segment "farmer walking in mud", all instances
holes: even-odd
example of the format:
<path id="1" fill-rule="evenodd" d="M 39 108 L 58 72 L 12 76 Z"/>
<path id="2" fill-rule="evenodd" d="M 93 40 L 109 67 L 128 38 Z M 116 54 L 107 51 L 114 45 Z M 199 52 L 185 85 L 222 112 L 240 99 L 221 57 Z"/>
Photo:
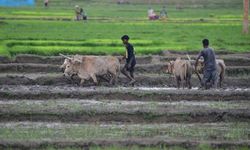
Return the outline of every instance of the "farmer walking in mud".
<path id="1" fill-rule="evenodd" d="M 197 67 L 199 59 L 202 57 L 204 58 L 204 62 L 203 79 L 201 81 L 201 85 L 203 89 L 209 89 L 210 87 L 217 88 L 217 75 L 216 64 L 216 60 L 215 53 L 213 49 L 209 47 L 209 40 L 207 39 L 205 39 L 202 41 L 204 49 L 200 52 L 196 60 L 195 65 L 195 70 L 197 73 Z"/>
<path id="2" fill-rule="evenodd" d="M 126 62 L 122 70 L 121 71 L 126 77 L 130 79 L 130 81 L 131 82 L 127 83 L 132 85 L 137 81 L 134 78 L 134 68 L 136 64 L 135 54 L 134 53 L 134 49 L 133 44 L 132 46 L 129 42 L 129 36 L 127 35 L 125 35 L 121 37 L 121 39 L 126 49 L 126 55 L 122 58 L 127 60 L 126 61 Z"/>

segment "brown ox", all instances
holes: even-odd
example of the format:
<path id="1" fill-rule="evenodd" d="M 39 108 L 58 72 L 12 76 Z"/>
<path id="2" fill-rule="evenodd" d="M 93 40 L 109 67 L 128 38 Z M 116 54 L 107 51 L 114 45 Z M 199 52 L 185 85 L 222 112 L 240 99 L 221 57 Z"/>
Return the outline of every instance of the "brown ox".
<path id="1" fill-rule="evenodd" d="M 218 80 L 217 83 L 218 83 L 220 88 L 222 87 L 222 83 L 225 77 L 225 74 L 226 66 L 224 62 L 225 61 L 221 59 L 217 59 L 216 61 L 217 67 Z M 198 61 L 197 67 L 197 71 L 199 74 L 203 74 L 204 64 L 204 62 L 200 60 L 201 61 Z"/>

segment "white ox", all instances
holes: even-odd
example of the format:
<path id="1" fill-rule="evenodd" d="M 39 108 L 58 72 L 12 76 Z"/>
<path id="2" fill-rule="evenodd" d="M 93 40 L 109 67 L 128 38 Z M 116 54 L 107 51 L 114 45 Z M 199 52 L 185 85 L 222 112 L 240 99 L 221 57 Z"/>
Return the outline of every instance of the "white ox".
<path id="1" fill-rule="evenodd" d="M 108 82 L 111 84 L 115 84 L 120 73 L 120 63 L 118 58 L 111 56 L 86 56 L 76 55 L 72 57 L 73 58 L 61 54 L 61 56 L 65 57 L 66 58 L 60 68 L 65 70 L 64 71 L 64 75 L 69 76 L 77 75 L 81 80 L 80 84 L 83 85 L 85 81 L 85 80 L 89 80 L 90 78 L 95 82 L 93 83 L 98 84 L 97 77 L 98 76 L 110 75 L 111 77 L 110 81 Z"/>

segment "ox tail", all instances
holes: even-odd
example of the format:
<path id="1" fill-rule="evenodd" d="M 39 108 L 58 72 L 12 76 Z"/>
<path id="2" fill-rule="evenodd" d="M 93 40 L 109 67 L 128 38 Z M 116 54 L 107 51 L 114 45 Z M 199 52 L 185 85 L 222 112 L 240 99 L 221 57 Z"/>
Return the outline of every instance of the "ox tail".
<path id="1" fill-rule="evenodd" d="M 186 62 L 185 65 L 185 80 L 187 80 L 189 75 L 189 67 L 188 63 L 190 62 Z"/>
<path id="2" fill-rule="evenodd" d="M 223 63 L 219 62 L 218 64 L 221 69 L 221 72 L 219 73 L 220 81 L 220 86 L 221 86 L 223 79 L 224 81 L 225 71 L 226 67 Z"/>
<path id="3" fill-rule="evenodd" d="M 189 55 L 187 53 L 186 55 L 187 57 L 190 62 L 191 62 L 191 59 Z"/>
<path id="4" fill-rule="evenodd" d="M 183 68 L 182 67 L 183 71 L 183 75 L 182 76 L 185 81 L 187 78 L 188 69 L 188 65 L 186 61 L 182 66 Z"/>

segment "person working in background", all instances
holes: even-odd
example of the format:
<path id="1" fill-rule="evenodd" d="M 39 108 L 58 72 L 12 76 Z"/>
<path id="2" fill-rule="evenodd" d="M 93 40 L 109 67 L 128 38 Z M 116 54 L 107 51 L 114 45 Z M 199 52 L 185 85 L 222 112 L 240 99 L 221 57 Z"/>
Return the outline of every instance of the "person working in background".
<path id="1" fill-rule="evenodd" d="M 159 19 L 159 16 L 157 15 L 156 14 L 152 8 L 150 7 L 148 10 L 148 16 L 149 20 L 155 20 Z"/>
<path id="2" fill-rule="evenodd" d="M 87 19 L 87 15 L 86 11 L 82 8 L 80 10 L 80 14 L 83 20 L 86 21 Z"/>
<path id="3" fill-rule="evenodd" d="M 46 8 L 47 6 L 48 8 L 49 0 L 44 0 L 44 4 Z"/>
<path id="4" fill-rule="evenodd" d="M 75 13 L 77 22 L 78 21 L 81 19 L 80 9 L 78 5 L 75 6 Z"/>
<path id="5" fill-rule="evenodd" d="M 133 44 L 132 46 L 129 42 L 129 36 L 127 35 L 125 35 L 121 37 L 121 39 L 126 49 L 126 56 L 125 54 L 124 59 L 126 59 L 126 62 L 122 70 L 121 71 L 126 77 L 130 79 L 130 80 L 129 84 L 133 84 L 132 85 L 137 81 L 134 78 L 134 68 L 136 64 L 135 54 L 134 53 L 134 49 Z"/>
<path id="6" fill-rule="evenodd" d="M 209 40 L 207 39 L 205 39 L 202 41 L 204 49 L 200 52 L 196 60 L 195 65 L 195 69 L 197 72 L 197 67 L 199 59 L 202 57 L 204 58 L 204 67 L 203 78 L 201 82 L 202 88 L 208 89 L 210 87 L 209 84 L 210 82 L 211 84 L 211 86 L 215 88 L 217 87 L 217 76 L 216 63 L 216 59 L 215 54 L 213 49 L 209 47 Z"/>
<path id="7" fill-rule="evenodd" d="M 166 7 L 164 5 L 162 9 L 160 12 L 160 19 L 164 19 L 163 20 L 167 18 L 168 17 L 167 14 Z"/>

